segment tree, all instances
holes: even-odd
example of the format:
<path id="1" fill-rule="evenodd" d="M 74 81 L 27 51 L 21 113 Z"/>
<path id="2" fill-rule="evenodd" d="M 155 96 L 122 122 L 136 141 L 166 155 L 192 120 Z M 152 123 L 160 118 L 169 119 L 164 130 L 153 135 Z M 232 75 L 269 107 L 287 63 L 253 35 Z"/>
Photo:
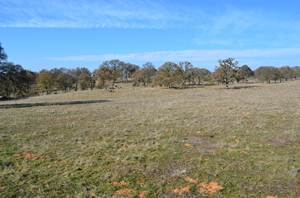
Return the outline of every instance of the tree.
<path id="1" fill-rule="evenodd" d="M 12 63 L 7 62 L 7 55 L 4 50 L 0 42 L 0 96 L 3 96 L 7 98 L 14 97 L 23 97 L 31 94 L 33 83 L 34 85 L 35 79 L 35 75 L 33 72 L 26 70 L 20 65 L 16 65 Z"/>
<path id="2" fill-rule="evenodd" d="M 276 81 L 280 79 L 280 74 L 278 69 L 274 67 L 270 66 L 262 66 L 255 70 L 255 75 L 257 79 L 261 81 L 265 81 L 269 83 L 271 83 L 271 80 L 274 80 L 276 84 Z"/>
<path id="3" fill-rule="evenodd" d="M 185 76 L 184 69 L 180 66 L 175 63 L 169 62 L 167 62 L 163 64 L 159 69 L 155 79 L 155 83 L 160 86 L 162 86 L 170 88 L 181 88 L 185 86 Z"/>
<path id="4" fill-rule="evenodd" d="M 288 79 L 292 79 L 294 77 L 294 73 L 293 69 L 288 66 L 284 66 L 284 67 L 279 68 L 280 76 L 282 78 L 286 81 L 288 81 Z"/>
<path id="5" fill-rule="evenodd" d="M 112 81 L 112 85 L 113 85 L 118 81 L 123 81 L 128 82 L 128 80 L 132 77 L 133 73 L 139 69 L 139 66 L 121 61 L 116 59 L 113 60 L 107 61 L 106 61 L 101 64 L 99 68 L 99 69 L 94 72 L 95 75 L 94 75 L 97 81 L 98 87 L 103 87 L 107 81 Z"/>
<path id="6" fill-rule="evenodd" d="M 274 67 L 272 70 L 272 80 L 274 80 L 275 84 L 279 79 L 281 84 L 281 81 L 282 77 L 279 69 Z"/>
<path id="7" fill-rule="evenodd" d="M 219 79 L 222 83 L 225 83 L 227 89 L 230 82 L 232 82 L 235 78 L 235 73 L 238 63 L 234 58 L 227 58 L 229 59 L 221 60 L 219 62 L 219 66 L 216 70 L 217 75 Z"/>
<path id="8" fill-rule="evenodd" d="M 55 83 L 55 79 L 53 73 L 50 73 L 52 72 L 46 70 L 42 70 L 42 71 L 38 73 L 37 78 L 37 85 L 39 89 L 43 92 L 44 92 L 45 90 L 46 94 L 52 93 L 51 92 L 54 88 Z"/>
<path id="9" fill-rule="evenodd" d="M 293 78 L 296 79 L 300 77 L 300 66 L 296 66 L 292 68 L 293 72 Z"/>
<path id="10" fill-rule="evenodd" d="M 0 95 L 8 98 L 13 97 L 23 97 L 31 94 L 32 87 L 35 81 L 35 75 L 33 72 L 26 70 L 20 65 L 15 65 L 11 63 L 1 63 L 0 66 Z"/>
<path id="11" fill-rule="evenodd" d="M 66 92 L 72 89 L 74 84 L 76 83 L 76 77 L 75 77 L 72 75 L 70 70 L 63 68 L 59 69 L 52 69 L 51 71 L 54 77 L 55 85 L 58 90 L 62 90 Z"/>
<path id="12" fill-rule="evenodd" d="M 147 62 L 149 63 L 144 64 L 142 69 L 135 71 L 134 75 L 133 73 L 134 86 L 139 86 L 142 82 L 143 86 L 148 86 L 152 83 L 157 71 L 153 65 L 154 64 Z"/>
<path id="13" fill-rule="evenodd" d="M 153 64 L 149 62 L 145 63 L 143 66 L 144 74 L 145 84 L 148 85 L 152 83 L 153 83 L 154 78 L 157 72 L 157 70 Z"/>
<path id="14" fill-rule="evenodd" d="M 249 80 L 247 79 L 251 77 L 254 76 L 254 73 L 248 65 L 245 65 L 241 66 L 241 67 L 237 69 L 236 76 L 236 80 L 238 81 L 242 80 L 247 81 Z"/>
<path id="15" fill-rule="evenodd" d="M 193 77 L 193 67 L 192 63 L 188 62 L 189 61 L 185 61 L 183 62 L 179 62 L 179 65 L 184 72 L 184 83 L 185 85 L 188 81 L 189 85 L 192 81 Z"/>
<path id="16" fill-rule="evenodd" d="M 94 79 L 93 81 L 92 75 L 88 68 L 84 67 L 80 68 L 81 67 L 77 67 L 77 68 L 72 70 L 69 72 L 73 77 L 75 80 L 75 91 L 77 91 L 79 87 L 82 91 L 83 90 L 89 89 L 87 88 L 93 89 L 94 83 Z"/>
<path id="17" fill-rule="evenodd" d="M 3 49 L 1 42 L 0 45 L 0 63 L 8 61 L 7 60 L 7 55 L 4 50 L 4 47 Z"/>
<path id="18" fill-rule="evenodd" d="M 97 80 L 97 85 L 99 88 L 103 88 L 106 84 L 107 81 L 110 81 L 114 79 L 113 71 L 105 64 L 102 64 L 98 70 L 96 70 L 94 75 L 95 77 L 96 82 Z"/>
<path id="19" fill-rule="evenodd" d="M 119 70 L 121 71 L 122 75 L 122 80 L 126 82 L 128 82 L 128 81 L 137 70 L 139 70 L 139 66 L 134 64 L 129 63 L 125 63 L 121 62 L 119 65 Z"/>
<path id="20" fill-rule="evenodd" d="M 209 70 L 202 68 L 193 68 L 193 78 L 194 84 L 196 84 L 200 85 L 201 83 L 201 81 L 206 81 L 210 80 L 210 78 L 211 72 Z"/>
<path id="21" fill-rule="evenodd" d="M 113 60 L 103 62 L 101 66 L 99 67 L 106 67 L 109 71 L 110 69 L 110 74 L 112 81 L 113 85 L 115 84 L 120 77 L 122 77 L 122 68 L 124 67 L 125 63 L 122 61 L 115 59 Z"/>
<path id="22" fill-rule="evenodd" d="M 92 78 L 90 71 L 86 68 L 81 68 L 81 71 L 79 77 L 79 84 L 81 89 L 84 90 L 88 89 L 88 88 L 92 89 L 93 88 L 92 83 L 93 85 Z"/>

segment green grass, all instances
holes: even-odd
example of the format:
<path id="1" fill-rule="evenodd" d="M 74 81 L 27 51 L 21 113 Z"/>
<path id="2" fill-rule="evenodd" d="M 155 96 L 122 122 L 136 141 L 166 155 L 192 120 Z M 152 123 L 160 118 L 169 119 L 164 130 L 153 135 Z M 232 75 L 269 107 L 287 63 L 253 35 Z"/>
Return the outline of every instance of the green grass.
<path id="1" fill-rule="evenodd" d="M 115 180 L 128 182 L 127 188 L 136 190 L 127 197 L 137 197 L 139 192 L 147 190 L 147 197 L 176 197 L 172 192 L 174 188 L 188 186 L 184 178 L 188 176 L 203 182 L 215 181 L 224 187 L 222 191 L 208 194 L 199 191 L 197 185 L 191 185 L 190 193 L 183 194 L 177 197 L 265 197 L 269 195 L 280 197 L 300 197 L 300 80 L 287 83 L 274 85 L 259 84 L 250 88 L 227 90 L 216 86 L 183 90 L 174 90 L 150 88 L 134 88 L 125 86 L 114 93 L 99 90 L 34 97 L 22 100 L 0 103 L 0 105 L 15 103 L 60 103 L 60 105 L 25 106 L 12 106 L 8 108 L 0 108 L 0 197 L 86 197 L 90 196 L 105 197 L 114 197 L 114 192 L 123 188 L 111 185 Z M 88 100 L 107 100 L 107 102 L 83 104 L 68 104 L 69 101 L 85 101 Z M 41 158 L 37 160 L 26 159 L 23 154 L 30 152 Z"/>

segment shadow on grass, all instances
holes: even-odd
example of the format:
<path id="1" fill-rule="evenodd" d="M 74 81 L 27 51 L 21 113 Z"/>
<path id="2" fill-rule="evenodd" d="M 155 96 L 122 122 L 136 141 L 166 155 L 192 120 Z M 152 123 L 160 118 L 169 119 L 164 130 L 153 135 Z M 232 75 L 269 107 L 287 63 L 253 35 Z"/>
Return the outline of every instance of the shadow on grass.
<path id="1" fill-rule="evenodd" d="M 111 102 L 108 100 L 86 100 L 84 101 L 74 101 L 56 102 L 52 102 L 34 103 L 24 103 L 6 104 L 0 105 L 0 109 L 15 108 L 25 108 L 30 107 L 45 106 L 49 106 L 66 105 L 74 105 L 87 104 L 91 104 L 100 103 Z"/>
<path id="2" fill-rule="evenodd" d="M 224 87 L 220 87 L 219 89 L 232 90 L 245 89 L 258 88 L 262 86 L 254 85 L 246 85 L 244 86 L 229 86 L 228 88 Z"/>
<path id="3" fill-rule="evenodd" d="M 262 86 L 254 85 L 247 85 L 243 86 L 239 86 L 229 87 L 229 89 L 248 89 L 261 87 Z"/>

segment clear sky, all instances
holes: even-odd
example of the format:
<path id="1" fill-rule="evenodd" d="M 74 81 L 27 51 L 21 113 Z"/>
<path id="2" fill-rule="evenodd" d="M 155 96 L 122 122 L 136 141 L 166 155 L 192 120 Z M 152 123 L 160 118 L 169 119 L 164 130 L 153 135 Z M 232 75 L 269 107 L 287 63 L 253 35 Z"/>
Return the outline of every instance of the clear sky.
<path id="1" fill-rule="evenodd" d="M 140 64 L 150 61 L 157 66 L 166 61 L 191 61 L 195 66 L 206 67 L 212 71 L 220 58 L 235 57 L 242 64 L 248 64 L 253 68 L 264 65 L 280 66 L 285 65 L 300 65 L 300 0 L 294 0 L 157 0 L 0 0 L 0 40 L 9 57 L 9 61 L 23 65 L 25 68 L 37 71 L 43 68 L 85 66 L 91 69 L 95 69 L 105 60 L 116 58 L 129 62 Z"/>

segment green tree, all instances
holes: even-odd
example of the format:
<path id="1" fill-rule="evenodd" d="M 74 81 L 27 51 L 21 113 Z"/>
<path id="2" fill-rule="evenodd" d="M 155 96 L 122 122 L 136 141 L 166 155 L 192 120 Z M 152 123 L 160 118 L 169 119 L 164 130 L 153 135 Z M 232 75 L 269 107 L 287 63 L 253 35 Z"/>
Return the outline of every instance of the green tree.
<path id="1" fill-rule="evenodd" d="M 62 90 L 66 92 L 71 90 L 76 82 L 76 78 L 70 74 L 69 70 L 65 69 L 60 69 L 56 71 L 53 71 L 55 79 L 56 88 L 59 90 Z"/>
<path id="2" fill-rule="evenodd" d="M 0 95 L 8 98 L 13 97 L 22 97 L 27 96 L 31 94 L 32 88 L 35 82 L 35 75 L 33 72 L 26 70 L 20 65 L 15 65 L 11 63 L 1 63 L 0 66 Z"/>
<path id="3" fill-rule="evenodd" d="M 254 74 L 254 73 L 251 68 L 247 65 L 245 65 L 241 66 L 238 70 L 238 75 L 239 75 L 241 80 L 248 81 L 249 78 L 255 75 Z"/>
<path id="4" fill-rule="evenodd" d="M 35 81 L 35 75 L 33 72 L 26 70 L 20 65 L 16 65 L 12 63 L 7 62 L 7 55 L 4 50 L 0 42 L 0 96 L 8 98 L 13 97 L 22 97 L 30 95 L 33 89 L 32 88 Z"/>
<path id="5" fill-rule="evenodd" d="M 257 68 L 255 71 L 255 76 L 258 80 L 263 81 L 270 83 L 271 83 L 272 79 L 276 84 L 276 81 L 280 79 L 280 74 L 278 69 L 274 67 L 270 66 L 264 66 Z"/>

